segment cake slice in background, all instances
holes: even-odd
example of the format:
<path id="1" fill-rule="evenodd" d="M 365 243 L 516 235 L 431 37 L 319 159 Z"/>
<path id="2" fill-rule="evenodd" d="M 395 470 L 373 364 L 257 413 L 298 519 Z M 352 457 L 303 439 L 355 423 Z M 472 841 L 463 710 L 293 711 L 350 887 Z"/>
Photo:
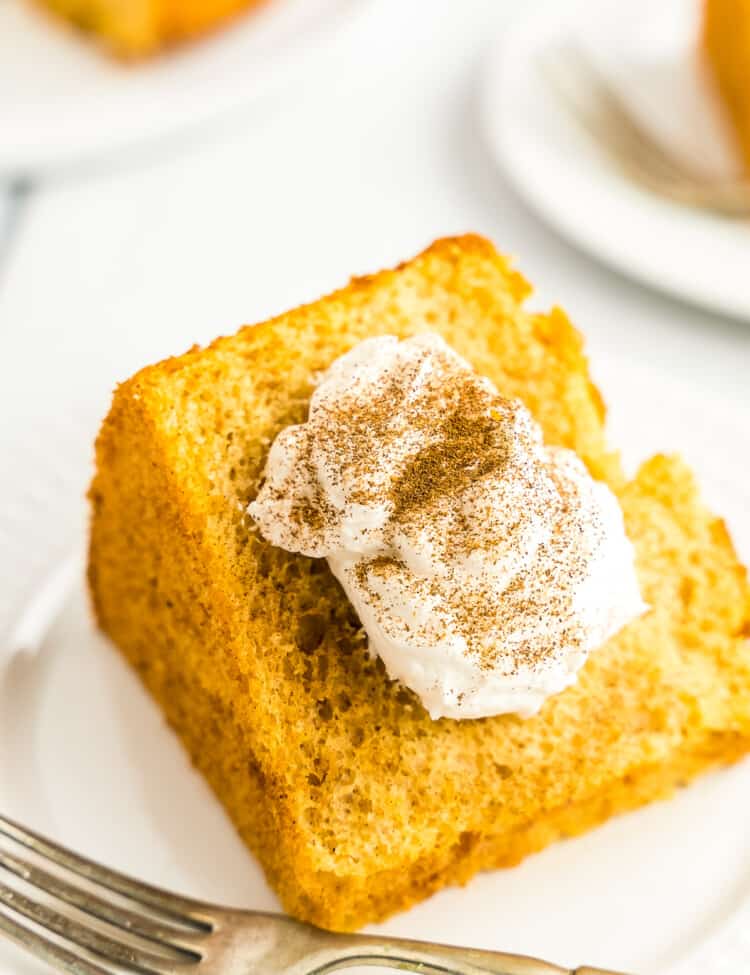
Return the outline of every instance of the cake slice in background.
<path id="1" fill-rule="evenodd" d="M 703 27 L 703 44 L 713 78 L 733 129 L 746 171 L 750 172 L 750 0 L 705 0 Z"/>
<path id="2" fill-rule="evenodd" d="M 198 36 L 223 23 L 246 9 L 260 5 L 263 0 L 36 0 L 41 4 L 83 31 L 92 35 L 114 54 L 124 58 L 136 58 L 151 54 L 167 46 Z"/>
<path id="3" fill-rule="evenodd" d="M 723 523 L 702 504 L 690 471 L 680 461 L 659 456 L 647 462 L 629 484 L 605 441 L 603 404 L 590 379 L 580 336 L 560 309 L 540 315 L 522 308 L 529 286 L 488 242 L 476 237 L 442 240 L 402 267 L 355 281 L 336 294 L 143 370 L 119 387 L 97 442 L 89 578 L 98 623 L 134 667 L 218 796 L 290 913 L 324 927 L 350 930 L 410 905 L 448 884 L 464 883 L 479 870 L 511 865 L 558 839 L 590 828 L 609 817 L 666 795 L 705 770 L 734 761 L 750 749 L 750 590 Z M 641 593 L 651 608 L 593 654 L 572 687 L 549 699 L 533 719 L 504 715 L 478 720 L 432 720 L 413 693 L 387 678 L 381 662 L 371 657 L 358 618 L 325 561 L 292 554 L 263 541 L 246 512 L 257 491 L 270 444 L 283 427 L 304 420 L 317 376 L 345 351 L 367 336 L 437 332 L 504 395 L 521 398 L 541 426 L 547 443 L 570 447 L 618 496 L 634 548 Z"/>

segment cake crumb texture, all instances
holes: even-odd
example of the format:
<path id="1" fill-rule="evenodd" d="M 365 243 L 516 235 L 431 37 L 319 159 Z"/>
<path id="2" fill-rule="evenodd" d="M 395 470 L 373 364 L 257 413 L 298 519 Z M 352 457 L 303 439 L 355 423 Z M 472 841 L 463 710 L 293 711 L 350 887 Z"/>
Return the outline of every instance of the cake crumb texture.
<path id="1" fill-rule="evenodd" d="M 627 483 L 617 455 L 606 449 L 602 400 L 589 377 L 580 337 L 561 310 L 536 315 L 522 308 L 530 286 L 486 240 L 470 236 L 438 241 L 411 263 L 362 279 L 321 300 L 148 368 L 119 386 L 97 442 L 89 565 L 90 585 L 98 623 L 134 666 L 228 812 L 290 914 L 324 927 L 349 931 L 406 907 L 447 884 L 463 884 L 478 870 L 511 865 L 561 837 L 579 833 L 612 815 L 664 796 L 706 769 L 733 761 L 750 748 L 750 592 L 724 525 L 703 506 L 690 471 L 678 458 L 655 456 Z M 369 656 L 360 623 L 324 561 L 287 553 L 263 542 L 244 511 L 256 494 L 268 446 L 282 427 L 304 420 L 316 375 L 359 340 L 378 333 L 405 337 L 421 331 L 436 331 L 506 396 L 519 396 L 541 424 L 547 442 L 571 447 L 620 497 L 648 611 L 592 655 L 574 686 L 547 701 L 537 716 L 432 721 L 412 692 L 387 680 L 382 664 Z"/>
<path id="2" fill-rule="evenodd" d="M 703 43 L 712 75 L 732 126 L 746 171 L 750 171 L 750 0 L 704 0 Z"/>

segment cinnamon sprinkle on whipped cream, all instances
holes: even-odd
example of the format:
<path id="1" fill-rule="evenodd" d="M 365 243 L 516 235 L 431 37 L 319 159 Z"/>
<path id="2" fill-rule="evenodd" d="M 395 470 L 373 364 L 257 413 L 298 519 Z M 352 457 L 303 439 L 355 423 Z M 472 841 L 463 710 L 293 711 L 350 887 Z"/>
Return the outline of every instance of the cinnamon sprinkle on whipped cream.
<path id="1" fill-rule="evenodd" d="M 532 716 L 547 698 L 573 683 L 588 654 L 644 610 L 619 503 L 607 486 L 594 480 L 572 450 L 544 445 L 540 429 L 523 403 L 503 397 L 435 334 L 427 333 L 402 341 L 390 336 L 367 339 L 335 361 L 321 377 L 312 397 L 307 422 L 283 429 L 271 446 L 261 490 L 248 509 L 265 540 L 286 550 L 327 559 L 367 630 L 371 651 L 381 656 L 390 676 L 413 689 L 433 718 L 475 718 L 504 713 Z"/>

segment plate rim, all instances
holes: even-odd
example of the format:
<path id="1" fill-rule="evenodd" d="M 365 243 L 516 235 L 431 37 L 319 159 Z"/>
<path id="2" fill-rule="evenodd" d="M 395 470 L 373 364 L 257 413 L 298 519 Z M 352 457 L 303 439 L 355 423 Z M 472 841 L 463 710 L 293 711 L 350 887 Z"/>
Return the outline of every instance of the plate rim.
<path id="1" fill-rule="evenodd" d="M 494 160 L 513 188 L 537 216 L 577 249 L 635 282 L 687 304 L 744 322 L 750 321 L 750 301 L 737 300 L 716 290 L 709 294 L 689 277 L 674 276 L 657 267 L 632 259 L 631 250 L 608 246 L 606 238 L 593 240 L 583 225 L 570 220 L 556 206 L 550 206 L 536 183 L 527 177 L 515 144 L 517 130 L 505 111 L 508 91 L 516 86 L 523 72 L 516 52 L 528 44 L 538 47 L 547 42 L 581 11 L 591 9 L 583 0 L 541 0 L 539 5 L 511 20 L 487 45 L 482 73 L 479 100 L 479 116 L 481 132 Z M 637 201 L 652 209 L 682 214 L 685 209 L 655 197 L 619 176 L 612 167 L 603 164 L 600 168 L 607 176 L 598 183 L 608 182 L 610 189 L 618 184 Z M 578 131 L 574 141 L 582 159 L 595 157 L 597 148 L 587 144 L 587 137 Z M 725 219 L 696 211 L 696 219 L 710 222 L 715 226 L 725 226 Z"/>

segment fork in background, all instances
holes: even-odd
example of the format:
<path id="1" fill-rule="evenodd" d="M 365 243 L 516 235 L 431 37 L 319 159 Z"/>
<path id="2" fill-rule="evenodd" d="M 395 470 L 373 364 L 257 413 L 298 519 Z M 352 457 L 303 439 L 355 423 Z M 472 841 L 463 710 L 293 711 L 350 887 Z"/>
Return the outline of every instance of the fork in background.
<path id="1" fill-rule="evenodd" d="M 653 193 L 680 204 L 715 212 L 727 217 L 741 218 L 750 215 L 750 184 L 749 180 L 712 177 L 692 166 L 662 145 L 635 116 L 614 85 L 576 44 L 569 42 L 554 48 L 550 48 L 538 59 L 538 67 L 549 88 L 572 117 L 608 155 L 630 179 Z"/>
<path id="2" fill-rule="evenodd" d="M 7 819 L 0 816 L 0 871 L 17 879 L 12 887 L 0 880 L 0 929 L 14 942 L 57 969 L 77 975 L 113 975 L 116 971 L 143 975 L 320 975 L 357 966 L 371 966 L 432 975 L 616 975 L 594 968 L 569 969 L 523 956 L 375 936 L 342 935 L 325 932 L 280 915 L 221 908 L 173 894 L 137 881 L 77 855 Z"/>

